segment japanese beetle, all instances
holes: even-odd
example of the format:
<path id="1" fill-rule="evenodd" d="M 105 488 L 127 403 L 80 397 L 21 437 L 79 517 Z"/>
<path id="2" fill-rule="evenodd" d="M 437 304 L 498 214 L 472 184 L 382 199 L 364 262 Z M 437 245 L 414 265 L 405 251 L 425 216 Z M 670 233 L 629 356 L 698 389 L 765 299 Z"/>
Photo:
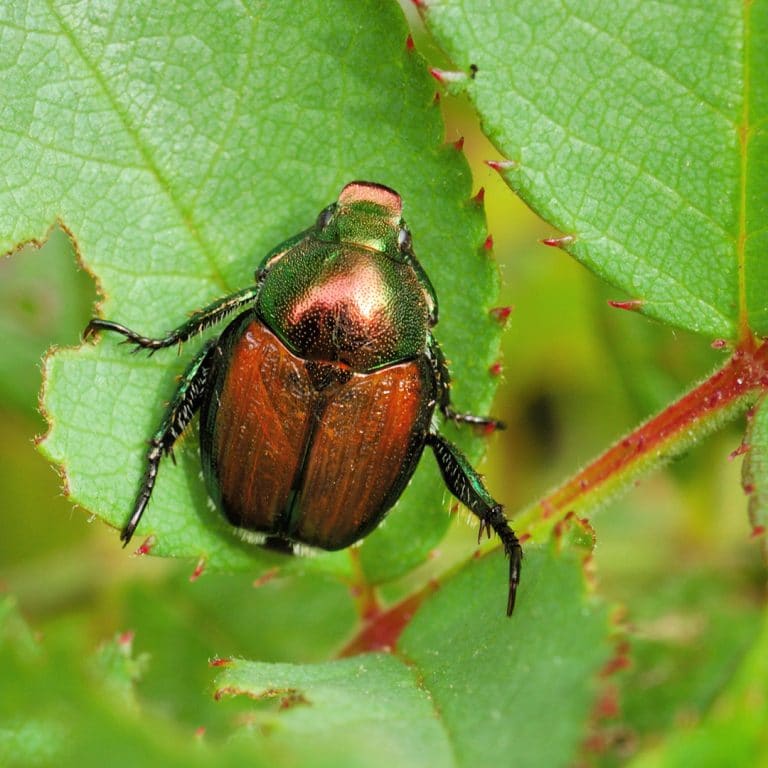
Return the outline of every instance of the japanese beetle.
<path id="1" fill-rule="evenodd" d="M 233 526 L 264 534 L 264 545 L 290 551 L 295 542 L 334 551 L 349 546 L 369 533 L 396 502 L 413 474 L 426 444 L 432 448 L 448 490 L 480 519 L 480 533 L 496 531 L 510 560 L 507 614 L 513 611 L 522 557 L 521 548 L 502 511 L 464 455 L 435 429 L 432 419 L 435 408 L 454 422 L 501 427 L 495 420 L 454 411 L 450 403 L 449 374 L 443 354 L 431 331 L 439 316 L 434 287 L 413 254 L 410 233 L 401 215 L 401 198 L 393 189 L 360 180 L 345 185 L 337 201 L 322 211 L 313 225 L 268 253 L 255 272 L 255 284 L 208 305 L 163 338 L 148 338 L 110 320 L 92 319 L 84 332 L 85 339 L 99 331 L 114 331 L 150 353 L 179 344 L 238 310 L 243 309 L 219 336 L 207 342 L 185 372 L 147 451 L 145 473 L 130 517 L 120 536 L 128 544 L 151 497 L 160 461 L 199 410 L 202 469 L 209 494 Z"/>

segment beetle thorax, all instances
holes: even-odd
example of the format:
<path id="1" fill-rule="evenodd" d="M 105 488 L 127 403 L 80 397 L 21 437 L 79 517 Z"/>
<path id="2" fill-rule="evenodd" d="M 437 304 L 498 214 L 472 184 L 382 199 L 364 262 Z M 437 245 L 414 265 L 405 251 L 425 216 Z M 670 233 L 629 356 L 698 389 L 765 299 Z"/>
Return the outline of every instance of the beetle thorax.
<path id="1" fill-rule="evenodd" d="M 258 306 L 264 320 L 295 353 L 307 359 L 343 363 L 358 371 L 368 371 L 414 357 L 422 351 L 426 342 L 428 308 L 423 290 L 414 272 L 408 265 L 394 262 L 382 254 L 362 248 L 335 245 L 319 251 L 290 253 L 274 266 L 264 284 Z"/>

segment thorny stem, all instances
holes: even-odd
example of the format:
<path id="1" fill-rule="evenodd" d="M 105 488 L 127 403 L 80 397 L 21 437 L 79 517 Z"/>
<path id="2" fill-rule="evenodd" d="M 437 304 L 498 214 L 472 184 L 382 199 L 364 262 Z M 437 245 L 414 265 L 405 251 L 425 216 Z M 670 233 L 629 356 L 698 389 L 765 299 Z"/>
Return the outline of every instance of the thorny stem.
<path id="1" fill-rule="evenodd" d="M 723 423 L 749 408 L 759 395 L 768 392 L 768 342 L 758 345 L 750 338 L 737 348 L 725 365 L 669 406 L 618 441 L 601 455 L 554 490 L 513 518 L 512 524 L 522 539 L 541 541 L 560 529 L 568 518 L 578 519 L 587 511 L 593 511 L 642 473 L 677 455 Z M 388 610 L 381 610 L 372 587 L 366 583 L 356 550 L 351 550 L 354 575 L 352 586 L 364 626 L 339 655 L 346 656 L 377 650 L 392 650 L 414 612 L 436 585 L 432 583 Z"/>
<path id="2" fill-rule="evenodd" d="M 727 420 L 746 410 L 761 393 L 768 390 L 768 342 L 758 345 L 750 338 L 739 346 L 725 365 L 679 399 L 621 439 L 584 468 L 513 519 L 513 528 L 529 540 L 543 540 L 549 535 L 554 526 L 568 514 L 594 510 L 643 472 L 680 453 Z"/>

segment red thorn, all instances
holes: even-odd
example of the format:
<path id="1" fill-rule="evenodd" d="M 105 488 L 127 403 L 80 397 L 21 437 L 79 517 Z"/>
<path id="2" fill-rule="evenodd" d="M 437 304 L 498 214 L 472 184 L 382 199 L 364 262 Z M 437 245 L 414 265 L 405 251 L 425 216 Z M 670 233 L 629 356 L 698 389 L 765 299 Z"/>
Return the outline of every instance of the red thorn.
<path id="1" fill-rule="evenodd" d="M 541 500 L 542 515 L 542 519 L 546 519 L 550 517 L 554 514 L 555 510 L 552 504 L 548 499 Z"/>
<path id="2" fill-rule="evenodd" d="M 493 308 L 488 311 L 491 317 L 502 325 L 506 323 L 512 311 L 512 307 L 508 306 L 503 307 L 499 307 Z"/>
<path id="3" fill-rule="evenodd" d="M 625 653 L 620 653 L 608 661 L 600 672 L 601 676 L 610 676 L 624 669 L 629 668 L 631 664 L 630 659 Z"/>
<path id="4" fill-rule="evenodd" d="M 433 103 L 436 105 L 439 105 L 441 98 L 440 92 L 436 92 L 433 99 Z"/>
<path id="5" fill-rule="evenodd" d="M 195 731 L 195 737 L 199 739 L 202 739 L 206 732 L 206 727 L 204 726 L 199 726 Z"/>
<path id="6" fill-rule="evenodd" d="M 755 491 L 755 485 L 752 483 L 744 483 L 742 487 L 743 487 L 743 490 L 746 495 L 752 495 Z"/>
<path id="7" fill-rule="evenodd" d="M 453 142 L 453 145 L 457 151 L 461 152 L 463 149 L 465 140 L 463 136 L 461 136 L 457 141 Z"/>
<path id="8" fill-rule="evenodd" d="M 564 533 L 566 529 L 567 523 L 565 517 L 554 524 L 552 531 L 552 536 L 558 540 L 562 538 Z"/>
<path id="9" fill-rule="evenodd" d="M 765 534 L 767 528 L 763 525 L 753 525 L 751 536 L 755 538 L 759 537 Z"/>
<path id="10" fill-rule="evenodd" d="M 146 538 L 140 546 L 135 550 L 134 555 L 137 556 L 141 556 L 145 555 L 149 553 L 153 547 L 156 541 L 154 535 L 150 535 L 150 536 Z"/>
<path id="11" fill-rule="evenodd" d="M 449 514 L 454 515 L 458 513 L 460 507 L 459 502 L 453 502 L 449 510 Z"/>
<path id="12" fill-rule="evenodd" d="M 487 165 L 492 169 L 500 173 L 518 167 L 518 162 L 511 160 L 504 160 L 498 161 L 490 160 L 486 160 L 485 163 Z"/>
<path id="13" fill-rule="evenodd" d="M 738 447 L 729 454 L 728 459 L 731 460 L 748 452 L 752 448 L 748 443 L 742 442 Z"/>
<path id="14" fill-rule="evenodd" d="M 571 244 L 576 240 L 575 236 L 571 235 L 564 235 L 564 236 L 553 238 L 545 238 L 540 241 L 543 245 L 561 248 Z"/>
<path id="15" fill-rule="evenodd" d="M 204 557 L 201 557 L 198 562 L 193 571 L 189 577 L 189 581 L 192 582 L 196 581 L 202 574 L 205 568 L 206 561 Z"/>
<path id="16" fill-rule="evenodd" d="M 633 299 L 624 301 L 610 300 L 607 302 L 611 307 L 629 311 L 639 311 L 645 305 L 645 300 L 641 299 Z"/>
<path id="17" fill-rule="evenodd" d="M 486 251 L 488 251 L 492 250 L 494 244 L 493 237 L 490 233 L 484 242 L 483 247 Z"/>
<path id="18" fill-rule="evenodd" d="M 611 719 L 616 717 L 620 714 L 619 697 L 618 691 L 616 687 L 612 685 L 606 687 L 595 703 L 593 710 L 594 716 L 598 719 Z"/>
<path id="19" fill-rule="evenodd" d="M 231 658 L 225 658 L 215 657 L 209 660 L 209 667 L 225 667 L 231 665 L 233 661 Z"/>
<path id="20" fill-rule="evenodd" d="M 728 343 L 725 339 L 714 339 L 710 345 L 712 349 L 722 349 L 726 347 Z"/>
<path id="21" fill-rule="evenodd" d="M 433 67 L 428 69 L 433 78 L 442 84 L 463 82 L 469 78 L 468 74 L 462 71 L 446 70 Z"/>
<path id="22" fill-rule="evenodd" d="M 474 197 L 472 198 L 475 203 L 480 204 L 484 203 L 485 191 L 484 187 L 480 187 L 480 188 Z"/>
<path id="23" fill-rule="evenodd" d="M 428 6 L 426 0 L 411 0 L 412 4 L 418 9 L 423 10 L 427 10 Z"/>
<path id="24" fill-rule="evenodd" d="M 279 567 L 274 567 L 267 570 L 260 576 L 253 581 L 252 585 L 255 589 L 263 586 L 275 578 L 279 573 Z"/>
<path id="25" fill-rule="evenodd" d="M 414 41 L 412 37 L 413 36 L 409 34 L 407 37 L 406 42 L 406 48 L 409 52 L 414 50 L 415 46 Z"/>
<path id="26" fill-rule="evenodd" d="M 491 376 L 499 376 L 502 372 L 502 364 L 497 361 L 492 364 L 489 368 L 489 372 Z"/>
<path id="27" fill-rule="evenodd" d="M 529 533 L 524 533 L 520 535 L 519 534 L 518 539 L 519 543 L 523 544 L 530 540 L 531 540 L 531 534 Z"/>
<path id="28" fill-rule="evenodd" d="M 128 630 L 120 634 L 117 639 L 118 644 L 122 646 L 129 647 L 132 643 L 136 633 L 132 630 Z"/>

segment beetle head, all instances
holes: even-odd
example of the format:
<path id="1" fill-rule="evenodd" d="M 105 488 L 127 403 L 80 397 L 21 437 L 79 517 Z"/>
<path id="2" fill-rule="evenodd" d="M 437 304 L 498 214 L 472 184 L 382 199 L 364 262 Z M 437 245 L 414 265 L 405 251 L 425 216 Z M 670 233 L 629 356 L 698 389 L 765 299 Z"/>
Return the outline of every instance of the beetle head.
<path id="1" fill-rule="evenodd" d="M 402 212 L 402 202 L 400 196 L 390 188 L 372 182 L 356 181 L 348 184 L 343 188 L 336 202 L 322 211 L 318 217 L 316 226 L 318 239 L 347 243 L 383 253 L 396 260 L 403 260 L 401 254 L 402 238 L 401 231 L 407 231 L 401 216 Z"/>

